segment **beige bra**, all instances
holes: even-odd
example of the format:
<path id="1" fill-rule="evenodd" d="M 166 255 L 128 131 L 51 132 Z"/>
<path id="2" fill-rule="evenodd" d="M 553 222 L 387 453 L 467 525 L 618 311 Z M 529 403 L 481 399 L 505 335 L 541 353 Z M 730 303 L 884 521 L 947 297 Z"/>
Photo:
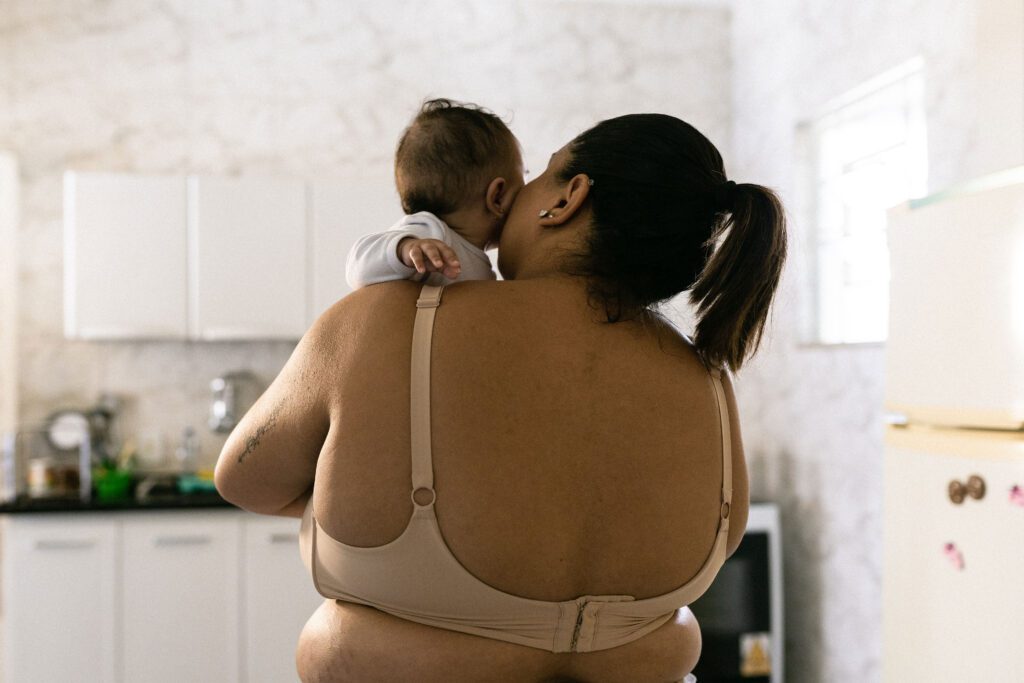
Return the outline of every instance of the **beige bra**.
<path id="1" fill-rule="evenodd" d="M 426 285 L 418 298 L 412 345 L 411 416 L 412 492 L 423 490 L 419 497 L 431 501 L 421 505 L 413 495 L 414 512 L 401 536 L 379 547 L 358 547 L 344 544 L 327 535 L 313 517 L 312 497 L 305 510 L 300 530 L 300 550 L 317 592 L 328 598 L 368 605 L 395 616 L 436 627 L 473 634 L 555 652 L 587 652 L 611 648 L 636 640 L 667 622 L 677 610 L 704 594 L 725 560 L 732 490 L 730 433 L 726 399 L 718 370 L 710 370 L 721 418 L 723 440 L 722 453 L 723 483 L 718 533 L 705 563 L 690 581 L 668 594 L 640 600 L 628 595 L 583 595 L 571 600 L 553 602 L 530 599 L 499 591 L 470 574 L 448 548 L 435 516 L 431 449 L 430 398 L 430 358 L 433 321 L 444 288 Z"/>

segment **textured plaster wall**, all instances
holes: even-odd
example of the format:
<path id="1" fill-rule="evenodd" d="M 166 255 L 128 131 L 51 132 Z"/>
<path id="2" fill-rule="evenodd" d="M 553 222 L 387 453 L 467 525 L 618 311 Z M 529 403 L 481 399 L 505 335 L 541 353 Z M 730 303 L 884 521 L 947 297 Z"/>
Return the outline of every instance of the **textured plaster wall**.
<path id="1" fill-rule="evenodd" d="M 480 103 L 508 119 L 524 146 L 527 167 L 542 171 L 549 155 L 574 135 L 603 117 L 638 111 L 663 111 L 693 122 L 730 155 L 728 13 L 724 9 L 620 6 L 614 3 L 354 0 L 345 2 L 138 0 L 69 3 L 62 0 L 10 0 L 0 4 L 0 148 L 13 152 L 21 165 L 22 218 L 19 231 L 19 411 L 22 424 L 41 420 L 55 408 L 91 404 L 103 389 L 128 401 L 120 425 L 124 435 L 163 432 L 172 451 L 185 425 L 199 429 L 205 465 L 213 466 L 224 438 L 205 429 L 210 380 L 227 369 L 250 368 L 268 384 L 294 349 L 291 343 L 106 343 L 67 341 L 62 336 L 62 225 L 61 174 L 65 169 L 173 173 L 259 173 L 309 175 L 330 171 L 388 167 L 398 135 L 425 96 L 446 96 Z"/>
<path id="2" fill-rule="evenodd" d="M 768 345 L 740 377 L 738 397 L 751 472 L 753 497 L 780 503 L 784 533 L 788 683 L 881 681 L 882 464 L 883 440 L 884 344 L 821 347 L 804 343 L 807 320 L 801 315 L 809 290 L 807 241 L 813 226 L 801 204 L 803 171 L 796 128 L 839 95 L 914 57 L 922 57 L 925 67 L 930 192 L 1024 160 L 1020 146 L 992 151 L 991 113 L 980 108 L 977 19 L 980 10 L 999 13 L 999 0 L 871 0 L 856 2 L 816 0 L 737 0 L 732 28 L 733 179 L 765 183 L 781 191 L 789 211 L 791 251 Z M 1002 79 L 1010 102 L 1018 100 L 1022 81 Z M 1007 138 L 1019 142 L 1019 131 L 1009 131 Z"/>

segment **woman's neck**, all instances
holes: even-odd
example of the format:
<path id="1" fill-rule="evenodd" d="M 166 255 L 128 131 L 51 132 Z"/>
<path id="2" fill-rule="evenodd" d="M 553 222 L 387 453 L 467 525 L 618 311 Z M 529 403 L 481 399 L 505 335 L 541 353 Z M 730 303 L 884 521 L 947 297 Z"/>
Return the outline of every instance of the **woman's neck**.
<path id="1" fill-rule="evenodd" d="M 578 281 L 585 284 L 584 278 L 569 273 L 561 269 L 550 267 L 544 264 L 540 264 L 533 266 L 525 263 L 524 267 L 519 268 L 512 279 L 521 281 L 526 280 L 548 279 L 560 281 Z"/>

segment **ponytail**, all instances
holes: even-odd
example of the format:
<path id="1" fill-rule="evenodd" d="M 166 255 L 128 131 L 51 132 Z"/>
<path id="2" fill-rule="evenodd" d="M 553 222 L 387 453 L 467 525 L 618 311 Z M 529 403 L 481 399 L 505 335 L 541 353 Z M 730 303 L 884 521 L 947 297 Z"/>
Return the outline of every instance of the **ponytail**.
<path id="1" fill-rule="evenodd" d="M 759 346 L 767 314 L 779 282 L 787 248 L 784 210 L 775 192 L 763 186 L 726 181 L 722 158 L 712 143 L 690 124 L 664 114 L 632 114 L 605 120 L 576 137 L 569 145 L 569 158 L 556 177 L 562 183 L 583 172 L 595 182 L 588 195 L 592 211 L 592 224 L 583 249 L 565 264 L 566 272 L 587 278 L 590 298 L 604 306 L 609 324 L 628 319 L 687 290 L 699 315 L 693 343 L 707 365 L 717 368 L 728 366 L 734 373 Z"/>
<path id="2" fill-rule="evenodd" d="M 734 190 L 734 206 L 726 219 L 719 223 L 704 247 L 714 251 L 690 291 L 689 302 L 696 307 L 698 321 L 694 337 L 695 346 L 708 365 L 719 368 L 727 366 L 735 373 L 759 347 L 769 309 L 779 283 L 787 249 L 787 239 L 784 209 L 778 197 L 771 189 L 755 184 L 738 184 Z M 714 245 L 724 234 L 724 238 L 715 250 Z"/>

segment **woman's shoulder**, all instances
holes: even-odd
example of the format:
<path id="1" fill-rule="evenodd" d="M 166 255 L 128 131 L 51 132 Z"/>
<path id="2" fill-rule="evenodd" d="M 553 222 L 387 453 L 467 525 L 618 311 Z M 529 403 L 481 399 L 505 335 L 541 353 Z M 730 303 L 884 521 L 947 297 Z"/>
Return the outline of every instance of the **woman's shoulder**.
<path id="1" fill-rule="evenodd" d="M 408 281 L 395 281 L 375 284 L 357 289 L 336 301 L 319 315 L 307 335 L 332 339 L 346 339 L 352 342 L 377 339 L 395 334 L 396 330 L 410 326 L 417 309 L 416 304 L 424 284 Z M 456 282 L 446 286 L 442 298 L 442 308 L 450 321 L 453 312 L 456 318 L 477 318 L 482 316 L 497 315 L 500 309 L 516 299 L 520 300 L 519 306 L 528 306 L 517 283 L 488 281 Z"/>
<path id="2" fill-rule="evenodd" d="M 357 289 L 337 300 L 320 314 L 313 324 L 313 329 L 319 329 L 332 336 L 376 329 L 382 325 L 386 327 L 392 325 L 394 320 L 412 315 L 416 308 L 415 303 L 422 285 L 407 280 L 374 284 Z"/>
<path id="3" fill-rule="evenodd" d="M 699 361 L 693 342 L 666 317 L 655 313 L 647 314 L 633 321 L 608 324 L 604 311 L 588 298 L 585 283 L 571 278 L 547 278 L 543 279 L 456 282 L 445 287 L 439 311 L 444 327 L 454 326 L 464 332 L 498 335 L 507 340 L 522 337 L 524 343 L 544 345 L 546 341 L 557 345 L 594 344 L 605 347 L 610 343 L 621 348 L 649 348 L 657 350 L 656 356 L 666 355 L 694 362 Z M 329 307 L 314 324 L 331 339 L 372 340 L 395 334 L 398 328 L 406 329 L 413 319 L 422 284 L 409 281 L 397 281 L 371 285 L 354 291 Z"/>
<path id="4" fill-rule="evenodd" d="M 550 280 L 507 281 L 503 280 L 457 281 L 446 286 L 442 298 L 442 306 L 447 309 L 456 308 L 479 312 L 520 309 L 531 310 L 537 313 L 555 308 L 580 307 L 580 284 Z M 338 300 L 322 313 L 318 322 L 322 324 L 344 324 L 346 320 L 361 319 L 385 320 L 394 315 L 405 317 L 412 315 L 416 309 L 415 303 L 424 285 L 409 281 L 395 281 L 376 284 L 358 289 Z"/>

